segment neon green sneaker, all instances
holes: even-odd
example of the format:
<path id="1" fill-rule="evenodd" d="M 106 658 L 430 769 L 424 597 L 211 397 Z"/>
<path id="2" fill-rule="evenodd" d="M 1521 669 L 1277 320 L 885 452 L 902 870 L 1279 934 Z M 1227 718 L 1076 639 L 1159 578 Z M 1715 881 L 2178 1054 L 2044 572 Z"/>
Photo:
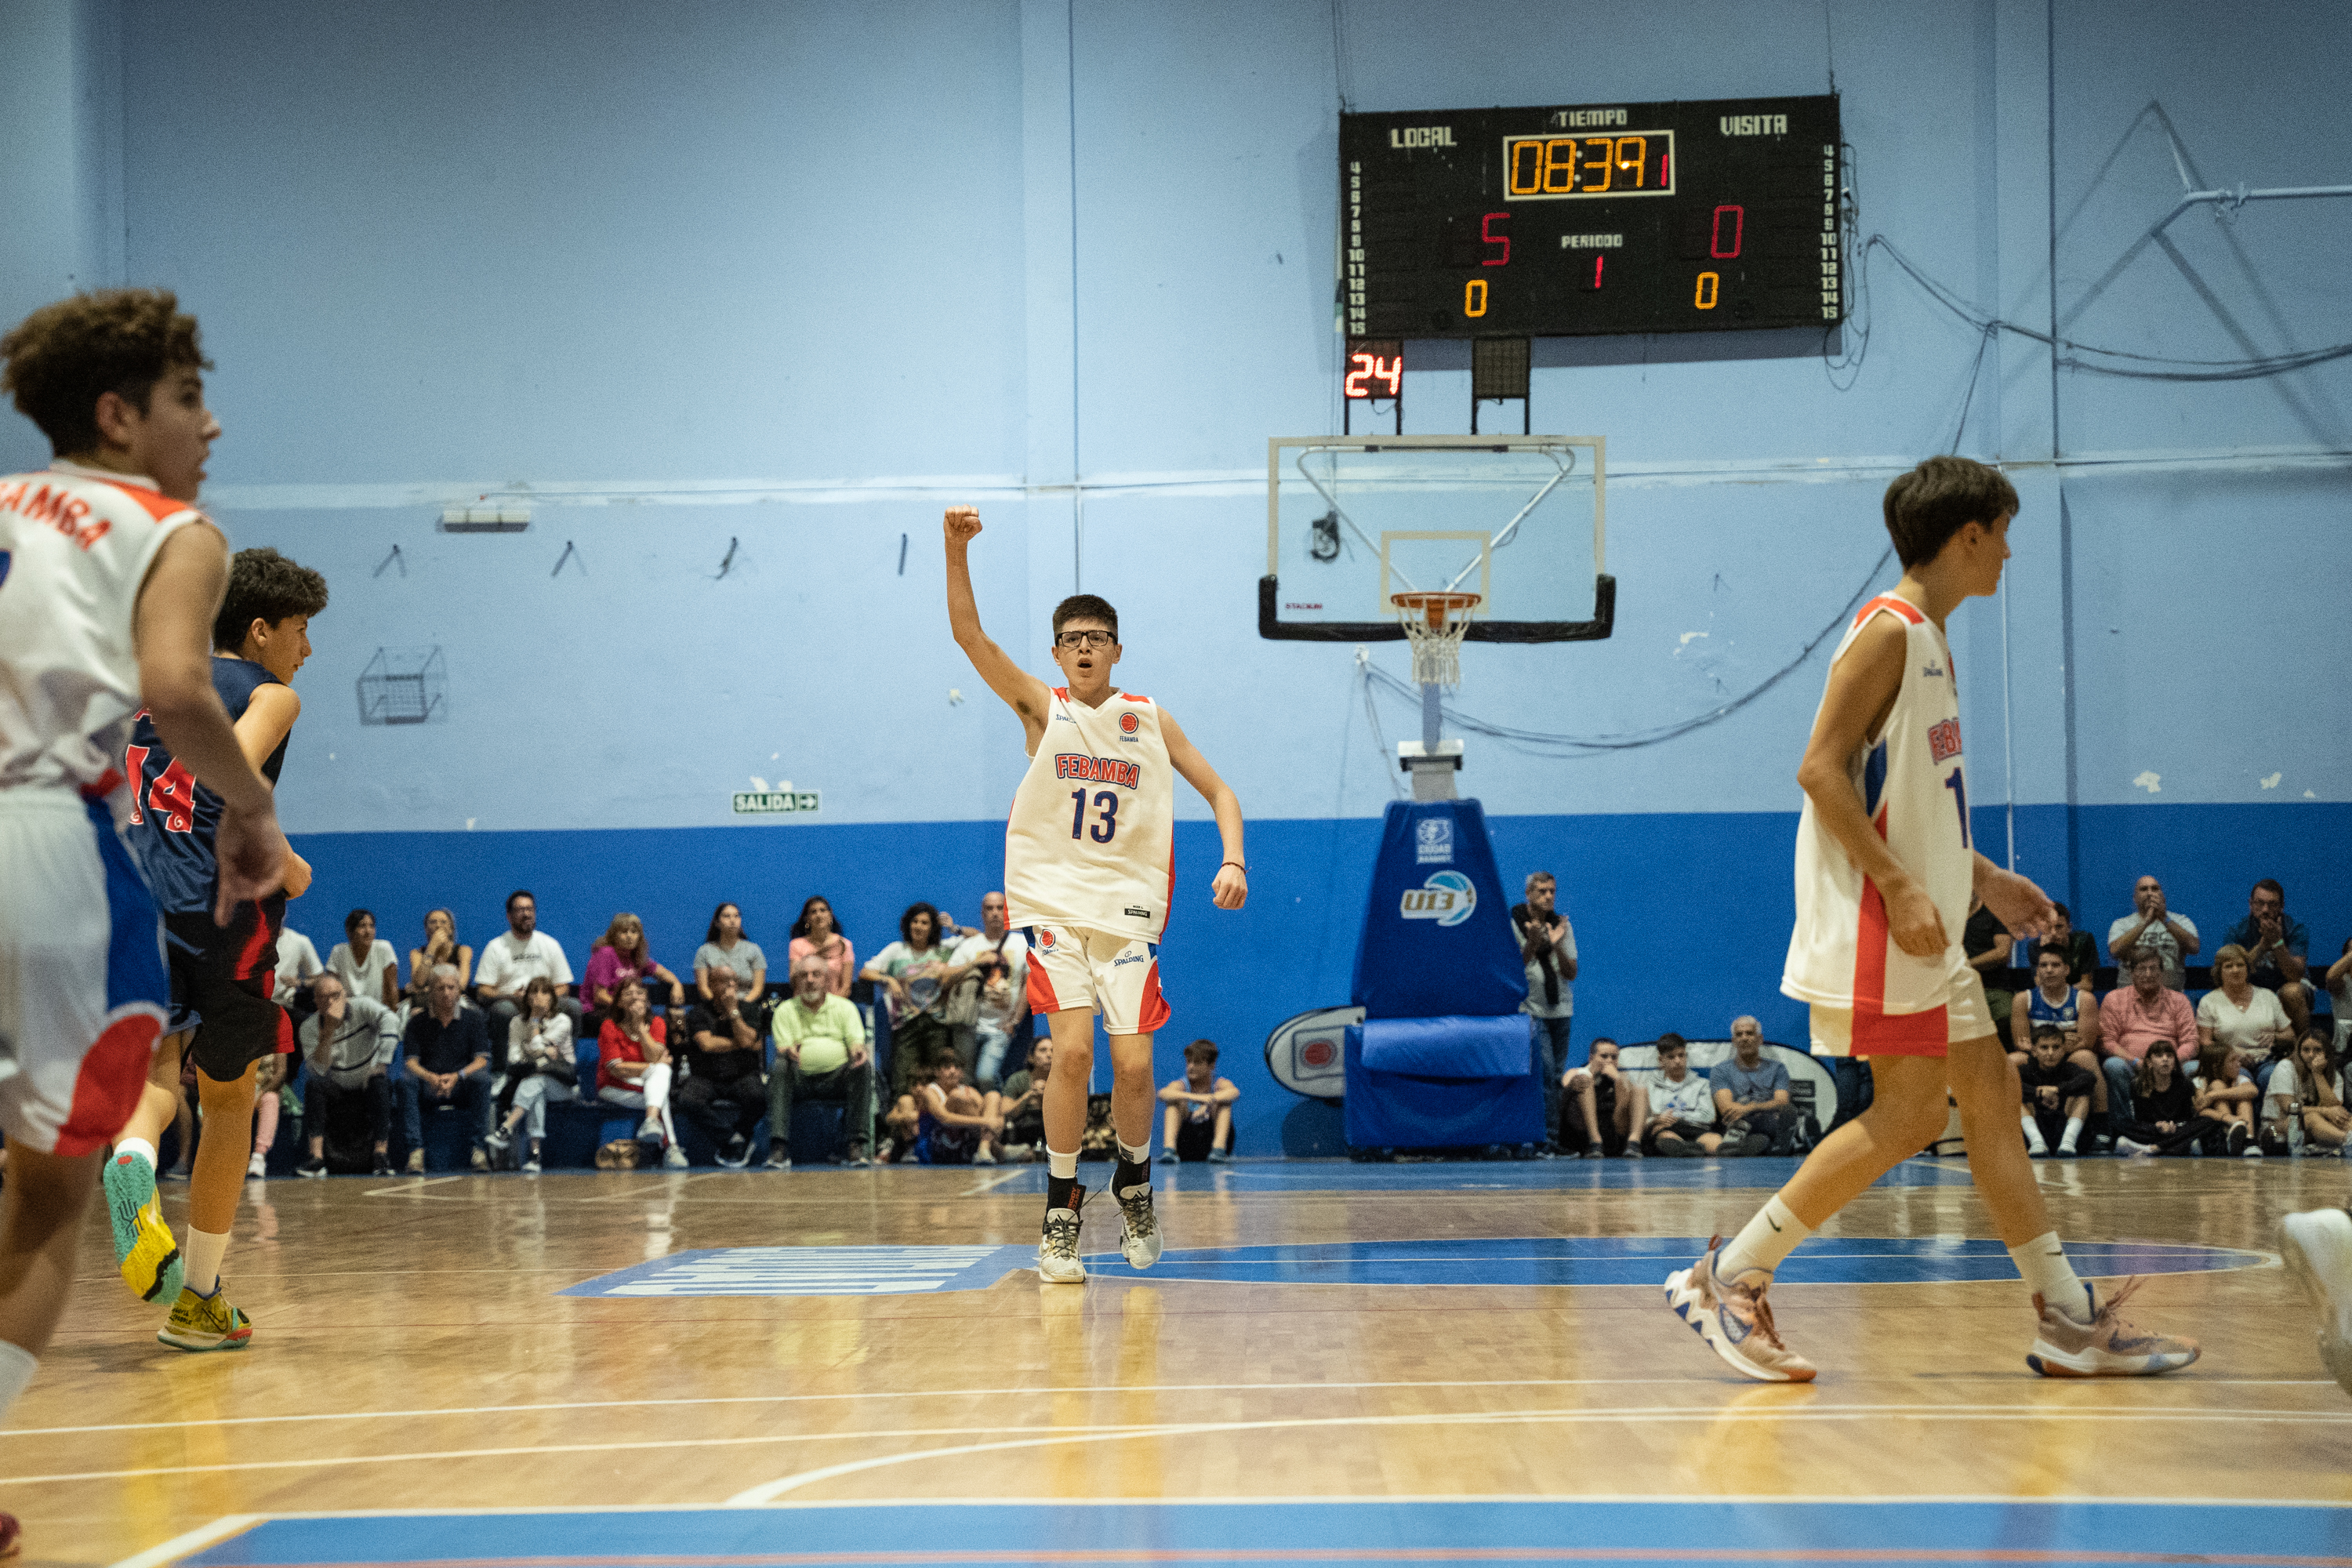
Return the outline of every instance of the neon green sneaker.
<path id="1" fill-rule="evenodd" d="M 102 1180 L 120 1274 L 130 1289 L 143 1302 L 173 1299 L 184 1289 L 184 1268 L 180 1249 L 161 1213 L 153 1166 L 137 1153 L 117 1150 L 103 1169 Z"/>
<path id="2" fill-rule="evenodd" d="M 249 1319 L 226 1300 L 225 1284 L 216 1285 L 215 1295 L 203 1298 L 184 1285 L 165 1328 L 158 1332 L 161 1343 L 191 1352 L 237 1351 L 247 1348 L 253 1329 Z"/>

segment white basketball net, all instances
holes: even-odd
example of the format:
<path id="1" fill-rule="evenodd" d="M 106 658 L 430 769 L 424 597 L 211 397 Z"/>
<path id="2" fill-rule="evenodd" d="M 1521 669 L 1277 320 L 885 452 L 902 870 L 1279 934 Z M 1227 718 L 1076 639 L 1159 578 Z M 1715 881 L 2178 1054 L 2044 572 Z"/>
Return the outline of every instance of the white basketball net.
<path id="1" fill-rule="evenodd" d="M 1460 685 L 1459 654 L 1468 626 L 1470 615 L 1483 600 L 1480 595 L 1451 592 L 1432 594 L 1412 593 L 1391 595 L 1413 654 L 1412 679 L 1416 684 L 1454 689 Z"/>

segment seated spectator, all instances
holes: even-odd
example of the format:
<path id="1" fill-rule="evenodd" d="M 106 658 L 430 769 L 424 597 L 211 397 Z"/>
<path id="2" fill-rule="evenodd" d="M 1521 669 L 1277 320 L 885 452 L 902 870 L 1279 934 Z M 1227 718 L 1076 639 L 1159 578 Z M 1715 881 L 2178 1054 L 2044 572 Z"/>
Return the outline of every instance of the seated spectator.
<path id="1" fill-rule="evenodd" d="M 275 1051 L 258 1061 L 256 1068 L 254 1125 L 247 1176 L 254 1178 L 266 1178 L 267 1153 L 275 1142 L 280 1117 L 281 1090 L 287 1079 L 289 1054 Z"/>
<path id="2" fill-rule="evenodd" d="M 2233 942 L 2221 947 L 2211 967 L 2217 986 L 2197 1004 L 2196 1016 L 2200 1051 L 2219 1045 L 2236 1050 L 2245 1069 L 2260 1085 L 2270 1078 L 2275 1059 L 2284 1058 L 2297 1036 L 2277 995 L 2249 982 L 2249 954 Z"/>
<path id="3" fill-rule="evenodd" d="M 795 1103 L 806 1100 L 837 1100 L 844 1104 L 844 1135 L 848 1166 L 862 1168 L 868 1164 L 868 1136 L 873 1119 L 874 1071 L 863 1016 L 856 1006 L 831 989 L 832 971 L 826 960 L 814 951 L 794 962 L 793 996 L 775 1007 L 770 1026 L 776 1051 L 767 1084 L 771 1139 L 766 1167 L 777 1171 L 790 1170 L 792 1114 Z"/>
<path id="4" fill-rule="evenodd" d="M 1042 1159 L 1045 1143 L 1043 1119 L 1044 1090 L 1051 1072 L 1052 1047 L 1050 1037 L 1041 1036 L 1030 1045 L 1027 1068 L 1012 1073 L 1003 1079 L 1000 1110 L 1006 1121 L 1005 1143 L 1007 1151 L 1017 1150 Z"/>
<path id="5" fill-rule="evenodd" d="M 1964 927 L 1962 943 L 1968 963 L 1977 971 L 1985 986 L 1989 1010 L 1997 1030 L 2004 1039 L 2014 1039 L 2009 1024 L 2014 994 L 1998 981 L 2006 976 L 2015 939 L 1988 908 L 1979 901 L 1970 911 Z"/>
<path id="6" fill-rule="evenodd" d="M 2093 984 L 2101 962 L 2098 947 L 2091 933 L 2072 928 L 2070 911 L 2064 903 L 2053 902 L 2055 918 L 2048 936 L 2027 941 L 2021 967 L 2032 971 L 2037 968 L 2040 952 L 2055 949 L 2062 953 L 2066 964 L 2065 982 L 2070 987 L 2087 988 Z"/>
<path id="7" fill-rule="evenodd" d="M 2079 1139 L 2090 1110 L 2092 1091 L 2098 1073 L 2068 1058 L 2064 1036 L 2055 1026 L 2042 1026 L 2032 1034 L 2029 1058 L 2019 1069 L 2022 1099 L 2021 1125 L 2030 1154 L 2039 1157 L 2050 1155 L 2053 1142 L 2057 1154 L 2076 1156 Z"/>
<path id="8" fill-rule="evenodd" d="M 2263 1104 L 2263 1142 L 2266 1149 L 2283 1153 L 2294 1150 L 2298 1128 L 2302 1152 L 2341 1153 L 2352 1131 L 2352 1111 L 2347 1109 L 2342 1075 L 2326 1036 L 2311 1031 L 2301 1037 L 2294 1052 L 2271 1077 Z"/>
<path id="9" fill-rule="evenodd" d="M 719 1147 L 719 1163 L 740 1169 L 751 1158 L 750 1136 L 767 1104 L 768 1088 L 761 1066 L 765 1047 L 761 1034 L 741 1005 L 734 970 L 722 963 L 711 971 L 712 999 L 698 1003 L 687 1014 L 682 1053 L 688 1071 L 675 1085 L 672 1103 L 703 1127 Z"/>
<path id="10" fill-rule="evenodd" d="M 1595 1037 L 1587 1066 L 1571 1068 L 1560 1078 L 1564 1095 L 1562 1133 L 1575 1132 L 1584 1158 L 1621 1156 L 1636 1159 L 1643 1156 L 1642 1135 L 1650 1120 L 1646 1087 L 1619 1068 L 1620 1046 L 1612 1037 Z"/>
<path id="11" fill-rule="evenodd" d="M 766 1011 L 765 993 L 768 967 L 763 950 L 745 934 L 740 907 L 732 902 L 721 902 L 714 911 L 704 942 L 696 952 L 693 962 L 695 990 L 701 1000 L 714 999 L 709 980 L 713 970 L 723 967 L 735 973 L 739 1003 L 764 1030 Z"/>
<path id="12" fill-rule="evenodd" d="M 1213 1042 L 1200 1038 L 1184 1048 L 1186 1073 L 1161 1089 L 1158 1098 L 1167 1107 L 1163 1118 L 1161 1163 L 1191 1162 L 1228 1163 L 1232 1158 L 1234 1106 L 1241 1092 L 1231 1080 L 1215 1075 L 1219 1050 Z"/>
<path id="13" fill-rule="evenodd" d="M 507 1073 L 514 1087 L 510 1110 L 488 1142 L 495 1159 L 503 1164 L 519 1127 L 525 1128 L 528 1151 L 520 1167 L 524 1173 L 540 1174 L 548 1102 L 565 1103 L 577 1100 L 577 1060 L 571 1019 L 558 1007 L 554 984 L 544 976 L 534 976 L 524 984 L 525 1012 L 518 1015 L 509 1027 Z"/>
<path id="14" fill-rule="evenodd" d="M 2210 1155 L 2227 1152 L 2226 1127 L 2198 1113 L 2193 1083 L 2182 1071 L 2173 1041 L 2160 1037 L 2150 1043 L 2137 1069 L 2130 1114 L 2115 1121 L 2116 1152 L 2128 1156 L 2183 1155 L 2199 1147 Z"/>
<path id="15" fill-rule="evenodd" d="M 2111 922 L 2106 949 L 2122 968 L 2129 968 L 2133 954 L 2142 950 L 2154 952 L 2158 957 L 2162 985 L 2177 993 L 2186 988 L 2186 958 L 2200 952 L 2202 942 L 2192 920 L 2169 911 L 2161 884 L 2154 875 L 2143 875 L 2134 889 L 2134 912 Z"/>
<path id="16" fill-rule="evenodd" d="M 296 1007 L 298 996 L 309 998 L 311 981 L 324 970 L 312 942 L 303 934 L 289 927 L 281 928 L 277 943 L 278 961 L 274 974 L 273 1000 L 290 1012 Z"/>
<path id="17" fill-rule="evenodd" d="M 813 955 L 823 960 L 828 968 L 828 988 L 835 994 L 847 997 L 853 979 L 858 975 L 854 945 L 838 929 L 831 904 L 821 896 L 806 899 L 802 912 L 793 927 L 788 950 L 788 962 L 795 972 L 802 958 Z"/>
<path id="18" fill-rule="evenodd" d="M 898 1095 L 882 1119 L 885 1141 L 875 1155 L 876 1163 L 886 1164 L 903 1162 L 913 1148 L 921 1125 L 921 1117 L 913 1092 Z"/>
<path id="19" fill-rule="evenodd" d="M 430 973 L 425 1006 L 412 1012 L 405 1032 L 406 1080 L 400 1084 L 402 1112 L 410 1150 L 407 1166 L 410 1174 L 425 1171 L 421 1112 L 426 1108 L 453 1108 L 467 1120 L 474 1169 L 488 1170 L 488 1138 L 491 1106 L 489 1039 L 482 1013 L 460 1006 L 457 972 L 454 965 L 443 965 Z"/>
<path id="20" fill-rule="evenodd" d="M 418 999 L 432 970 L 445 963 L 454 966 L 459 973 L 461 995 L 473 983 L 474 949 L 457 941 L 454 911 L 445 907 L 429 910 L 424 919 L 424 939 L 420 945 L 410 950 L 408 956 L 410 980 L 405 994 L 414 1001 Z"/>
<path id="21" fill-rule="evenodd" d="M 333 946 L 325 965 L 341 979 L 350 996 L 374 999 L 388 1007 L 398 1007 L 400 999 L 397 973 L 397 956 L 390 943 L 376 941 L 376 920 L 369 910 L 358 909 L 348 913 L 344 924 L 348 940 Z"/>
<path id="22" fill-rule="evenodd" d="M 1737 1131 L 1765 1140 L 1766 1151 L 1785 1153 L 1795 1152 L 1797 1114 L 1792 1109 L 1792 1082 L 1784 1063 L 1763 1056 L 1763 1037 L 1759 1020 L 1745 1015 L 1732 1021 L 1733 1058 L 1715 1067 L 1708 1079 L 1719 1123 L 1727 1141 Z"/>
<path id="23" fill-rule="evenodd" d="M 615 914 L 603 935 L 594 943 L 588 962 L 583 994 L 583 1008 L 594 1013 L 610 1011 L 620 983 L 633 979 L 667 984 L 670 1007 L 684 1006 L 685 989 L 675 974 L 651 957 L 640 917 L 625 911 Z"/>
<path id="24" fill-rule="evenodd" d="M 373 1151 L 373 1174 L 389 1175 L 388 1147 L 392 1097 L 389 1075 L 401 1037 L 394 1011 L 366 996 L 351 996 L 340 976 L 323 973 L 313 984 L 315 1013 L 299 1026 L 299 1044 L 309 1077 L 305 1088 L 304 1126 L 309 1156 L 297 1166 L 298 1176 L 325 1177 L 324 1137 L 335 1107 L 355 1098 L 364 1108 Z M 412 1158 L 412 1169 L 421 1169 L 421 1145 Z"/>
<path id="25" fill-rule="evenodd" d="M 950 1053 L 936 1061 L 929 1081 L 919 1084 L 913 1092 L 919 1121 L 912 1154 L 922 1164 L 991 1164 L 997 1162 L 995 1144 L 1004 1127 L 1000 1094 L 982 1092 L 961 1082 L 961 1064 Z"/>
<path id="26" fill-rule="evenodd" d="M 2034 986 L 2024 994 L 2028 1008 L 2021 1021 L 2012 1011 L 2012 1024 L 2023 1022 L 2029 1041 L 2044 1027 L 2058 1029 L 2066 1045 L 2066 1059 L 2091 1073 L 2093 1079 L 2092 1114 L 2096 1126 L 2105 1127 L 2112 1117 L 2109 1082 L 2098 1065 L 2099 1015 L 2097 1003 L 2088 987 L 2077 987 L 2068 977 L 2066 955 L 2056 945 L 2043 945 L 2034 960 Z M 2011 1064 L 2023 1068 L 2029 1053 L 2011 1052 Z"/>
<path id="27" fill-rule="evenodd" d="M 2243 1071 L 2237 1051 L 2218 1044 L 2200 1053 L 2195 1100 L 2199 1116 L 2220 1124 L 2226 1134 L 2225 1154 L 2260 1155 L 2261 1150 L 2254 1143 L 2253 1120 L 2258 1091 L 2250 1075 Z"/>
<path id="28" fill-rule="evenodd" d="M 1524 882 L 1525 901 L 1510 912 L 1528 993 L 1521 1009 L 1535 1020 L 1539 1070 L 1544 1087 L 1547 1149 L 1556 1152 L 1562 1148 L 1563 1085 L 1566 1075 L 1578 1065 L 1571 1057 L 1573 985 L 1580 966 L 1572 927 L 1557 908 L 1557 880 L 1551 872 L 1529 872 Z"/>
<path id="29" fill-rule="evenodd" d="M 2347 938 L 2338 957 L 2326 971 L 2325 977 L 2332 1000 L 2335 1036 L 2334 1047 L 2339 1059 L 2352 1050 L 2352 938 Z"/>
<path id="30" fill-rule="evenodd" d="M 677 1145 L 669 1101 L 673 1070 L 664 1019 L 653 1016 L 643 980 L 630 977 L 620 982 L 612 1009 L 600 1026 L 598 1090 L 601 1101 L 644 1114 L 636 1137 L 641 1142 L 659 1143 L 666 1168 L 684 1169 L 688 1162 Z"/>
<path id="31" fill-rule="evenodd" d="M 900 921 L 901 940 L 886 945 L 862 970 L 859 975 L 883 988 L 892 1038 L 892 1078 L 902 1089 L 930 1077 L 941 1053 L 952 1055 L 949 1032 L 940 1013 L 943 978 L 950 972 L 947 952 L 937 942 L 938 913 L 930 904 L 919 901 L 907 908 Z"/>
<path id="32" fill-rule="evenodd" d="M 1025 1028 L 1028 1013 L 1026 1001 L 1027 939 L 1006 926 L 1006 902 L 1003 892 L 990 891 L 982 898 L 982 930 L 958 942 L 950 956 L 950 994 L 945 1008 L 952 1047 L 970 1067 L 973 1082 L 983 1090 L 995 1089 L 1014 1028 Z"/>
<path id="33" fill-rule="evenodd" d="M 495 1038 L 508 1038 L 513 1019 L 520 1011 L 524 985 L 533 975 L 547 977 L 555 987 L 559 1007 L 572 1021 L 576 1037 L 580 1032 L 583 1011 L 578 999 L 570 994 L 574 977 L 562 950 L 551 936 L 537 931 L 535 898 L 529 890 L 518 890 L 510 895 L 506 907 L 509 929 L 484 944 L 476 975 L 476 997 L 487 1013 L 488 1031 Z"/>
<path id="34" fill-rule="evenodd" d="M 1650 1085 L 1649 1101 L 1653 1113 L 1644 1130 L 1643 1145 L 1650 1153 L 1674 1157 L 1694 1157 L 1719 1152 L 1730 1155 L 1761 1153 L 1769 1142 L 1739 1130 L 1727 1136 L 1717 1128 L 1718 1113 L 1707 1081 L 1688 1070 L 1686 1041 L 1672 1032 L 1660 1036 L 1655 1046 L 1660 1074 Z"/>
<path id="35" fill-rule="evenodd" d="M 2137 1067 L 2155 1040 L 2169 1040 L 2180 1061 L 2195 1060 L 2200 1048 L 2194 1013 L 2184 994 L 2164 985 L 2162 957 L 2152 950 L 2135 952 L 2127 968 L 2130 988 L 2114 991 L 2099 1002 L 2101 1067 L 2107 1079 L 2110 1108 L 2131 1103 Z"/>
<path id="36" fill-rule="evenodd" d="M 2298 1039 L 2309 1030 L 2316 995 L 2307 978 L 2308 931 L 2305 926 L 2285 912 L 2283 884 L 2267 878 L 2254 884 L 2250 895 L 2248 915 L 2231 928 L 2223 940 L 2244 950 L 2251 984 L 2273 994 L 2291 1022 L 2291 1039 Z"/>

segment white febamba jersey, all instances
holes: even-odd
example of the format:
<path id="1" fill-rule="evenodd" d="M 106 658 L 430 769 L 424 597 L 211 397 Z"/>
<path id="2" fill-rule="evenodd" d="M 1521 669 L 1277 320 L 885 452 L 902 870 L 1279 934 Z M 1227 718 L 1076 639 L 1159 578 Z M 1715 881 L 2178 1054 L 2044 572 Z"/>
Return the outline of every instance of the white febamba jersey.
<path id="1" fill-rule="evenodd" d="M 90 795 L 112 794 L 121 782 L 121 761 L 134 715 L 142 706 L 132 626 L 137 595 L 163 542 L 176 529 L 203 517 L 197 510 L 131 479 L 61 462 L 50 470 L 0 478 L 0 789 L 73 789 Z"/>
<path id="2" fill-rule="evenodd" d="M 1161 729 L 1161 711 L 1146 698 L 1113 690 L 1097 709 L 1072 700 L 1066 689 L 1053 689 L 1046 723 L 1013 802 L 1008 826 L 1004 885 L 1010 926 L 1068 925 L 1157 942 L 1164 927 L 1172 888 L 1173 774 Z"/>
<path id="3" fill-rule="evenodd" d="M 1971 900 L 1973 868 L 1956 679 L 1945 634 L 1920 608 L 1897 596 L 1885 594 L 1864 606 L 1835 652 L 1832 668 L 1875 615 L 1893 615 L 1906 627 L 1906 662 L 1901 684 L 1877 741 L 1856 752 L 1848 768 L 1870 820 L 1891 851 L 1936 904 L 1950 943 L 1948 952 L 1922 960 L 1906 953 L 1893 942 L 1883 897 L 1821 824 L 1810 798 L 1801 811 L 1795 860 L 1796 921 L 1780 987 L 1786 995 L 1813 1004 L 1889 1016 L 1930 1012 L 1945 1004 Z"/>

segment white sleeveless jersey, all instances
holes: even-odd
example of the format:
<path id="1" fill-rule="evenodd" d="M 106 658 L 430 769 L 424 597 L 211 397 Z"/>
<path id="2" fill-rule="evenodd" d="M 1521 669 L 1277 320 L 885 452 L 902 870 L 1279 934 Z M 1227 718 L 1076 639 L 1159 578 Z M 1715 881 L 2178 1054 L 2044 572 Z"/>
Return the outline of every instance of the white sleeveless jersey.
<path id="1" fill-rule="evenodd" d="M 137 595 L 162 545 L 174 530 L 203 518 L 197 509 L 122 477 L 59 461 L 51 470 L 0 478 L 0 789 L 74 789 L 88 796 L 115 795 L 118 820 L 127 806 L 120 760 L 142 701 L 132 628 Z"/>
<path id="2" fill-rule="evenodd" d="M 1161 730 L 1161 711 L 1146 698 L 1114 690 L 1094 710 L 1071 700 L 1066 689 L 1053 689 L 1046 723 L 1013 802 L 1008 824 L 1004 888 L 1011 926 L 1068 925 L 1157 942 L 1164 927 L 1172 889 L 1173 774 Z"/>
<path id="3" fill-rule="evenodd" d="M 1863 1014 L 1906 1015 L 1933 1010 L 1947 1001 L 1972 898 L 1973 866 L 1955 672 L 1945 635 L 1921 609 L 1898 596 L 1885 594 L 1862 608 L 1832 659 L 1841 658 L 1875 615 L 1893 615 L 1906 626 L 1906 662 L 1900 688 L 1878 739 L 1850 759 L 1849 772 L 1874 828 L 1937 907 L 1950 944 L 1945 953 L 1924 959 L 1906 954 L 1892 941 L 1883 897 L 1820 823 L 1809 798 L 1800 819 L 1795 864 L 1796 918 L 1780 990 L 1792 998 Z"/>

